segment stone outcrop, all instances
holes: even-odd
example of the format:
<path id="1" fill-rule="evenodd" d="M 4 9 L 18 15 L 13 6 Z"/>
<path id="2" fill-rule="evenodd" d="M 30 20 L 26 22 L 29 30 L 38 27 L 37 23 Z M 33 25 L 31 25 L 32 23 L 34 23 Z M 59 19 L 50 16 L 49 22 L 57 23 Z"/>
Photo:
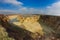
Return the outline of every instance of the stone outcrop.
<path id="1" fill-rule="evenodd" d="M 39 16 L 36 15 L 30 16 L 29 17 L 28 16 L 24 16 L 24 17 L 19 15 L 0 15 L 0 22 L 3 28 L 4 27 L 6 29 L 6 31 L 8 34 L 9 37 L 14 38 L 15 40 L 38 40 L 40 38 L 40 36 L 43 36 L 43 30 L 40 24 L 38 23 Z M 16 18 L 17 20 L 15 20 L 14 18 Z M 13 22 L 12 19 L 14 19 Z M 30 25 L 32 25 L 30 26 Z M 27 38 L 27 37 L 29 37 Z M 20 23 L 20 24 L 19 23 Z M 18 24 L 19 24 L 19 25 Z"/>
<path id="2" fill-rule="evenodd" d="M 42 23 L 43 22 L 52 28 L 53 28 L 55 32 L 54 32 L 56 36 L 60 36 L 60 31 L 59 33 L 60 27 L 60 16 L 52 16 L 46 15 L 42 15 L 41 18 Z"/>
<path id="3" fill-rule="evenodd" d="M 47 16 L 41 16 L 41 20 L 47 24 L 52 27 L 56 27 L 54 28 L 58 27 L 59 24 L 60 26 L 60 16 L 51 16 L 45 15 Z"/>
<path id="4" fill-rule="evenodd" d="M 8 22 L 10 21 L 11 22 L 11 20 L 14 25 L 21 26 L 21 25 L 25 27 L 20 27 L 34 33 L 35 32 L 36 33 L 36 32 L 39 33 L 39 31 L 41 31 L 40 33 L 41 33 L 41 35 L 43 35 L 43 31 L 42 30 L 43 30 L 41 26 L 38 21 L 40 16 L 37 15 L 33 15 L 32 16 L 30 15 L 30 16 L 23 16 L 23 15 L 9 15 L 8 18 L 10 20 Z M 16 20 L 16 21 L 13 21 L 13 20 Z M 36 27 L 36 28 L 35 28 Z M 35 30 L 36 29 L 36 30 Z M 33 31 L 34 30 L 34 31 Z"/>
<path id="5" fill-rule="evenodd" d="M 1 27 L 0 35 L 1 33 L 4 32 L 4 34 L 1 35 L 8 34 L 4 36 L 7 37 L 8 39 L 11 39 L 11 40 L 49 40 L 50 38 L 49 37 L 52 37 L 52 35 L 50 34 L 49 35 L 51 35 L 51 36 L 49 36 L 47 39 L 44 39 L 46 35 L 44 35 L 45 34 L 43 30 L 46 28 L 47 29 L 47 31 L 51 31 L 49 29 L 51 27 L 53 30 L 55 30 L 53 34 L 54 34 L 54 36 L 56 36 L 56 37 L 60 37 L 60 32 L 59 31 L 60 31 L 60 17 L 59 16 L 47 16 L 47 15 L 21 15 L 19 14 L 19 15 L 16 15 L 14 14 L 14 15 L 3 15 L 3 14 L 0 14 L 0 24 L 1 26 L 0 27 Z M 42 24 L 40 22 L 42 22 L 45 23 L 45 25 L 43 24 L 43 25 L 45 28 L 43 29 Z M 48 25 L 47 27 L 45 25 Z M 2 29 L 2 28 L 4 28 Z M 47 34 L 48 35 L 48 34 Z M 56 35 L 55 35 L 56 34 Z M 44 36 L 44 37 L 43 36 Z M 0 37 L 1 38 L 1 37 Z"/>

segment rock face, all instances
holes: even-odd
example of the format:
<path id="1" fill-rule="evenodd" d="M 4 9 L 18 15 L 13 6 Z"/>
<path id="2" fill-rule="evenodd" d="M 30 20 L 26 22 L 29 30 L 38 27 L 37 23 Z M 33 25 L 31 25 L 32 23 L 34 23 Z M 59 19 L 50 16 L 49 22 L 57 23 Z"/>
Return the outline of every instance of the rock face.
<path id="1" fill-rule="evenodd" d="M 14 14 L 14 15 L 3 15 L 3 14 L 0 14 L 0 40 L 5 40 L 6 39 L 6 40 L 51 40 L 51 37 L 52 37 L 53 40 L 53 36 L 52 36 L 52 33 L 51 36 L 47 37 L 46 39 L 44 39 L 45 37 L 42 36 L 46 36 L 44 35 L 45 33 L 44 33 L 44 29 L 47 30 L 47 32 L 50 31 L 51 29 L 50 30 L 48 28 L 50 28 L 50 27 L 53 28 L 53 30 L 55 30 L 54 33 L 53 32 L 54 36 L 56 36 L 57 38 L 60 38 L 60 32 L 59 31 L 60 31 L 60 17 L 57 16 L 46 16 L 46 15 L 42 15 L 40 16 L 40 15 L 20 15 L 20 14 L 19 15 L 16 15 Z M 45 25 L 44 24 L 43 25 L 40 22 L 45 23 Z M 43 26 L 44 26 L 44 29 L 43 29 Z M 47 27 L 46 25 L 48 25 Z M 51 32 L 50 32 L 51 33 Z M 48 34 L 47 35 L 48 35 Z M 50 35 L 50 34 L 49 34 Z"/>
<path id="2" fill-rule="evenodd" d="M 21 25 L 25 27 L 20 27 L 29 31 L 33 33 L 36 33 L 36 32 L 42 35 L 43 35 L 43 30 L 40 24 L 38 22 L 40 16 L 37 15 L 32 15 L 32 16 L 23 16 L 23 15 L 10 15 L 10 16 L 8 16 L 8 19 L 13 22 L 12 22 L 14 25 L 21 26 Z M 8 22 L 9 22 L 9 21 Z M 36 29 L 36 30 L 35 29 Z M 40 31 L 41 31 L 41 32 Z M 39 32 L 40 32 L 40 33 Z"/>
<path id="3" fill-rule="evenodd" d="M 42 21 L 49 25 L 49 26 L 53 27 L 57 28 L 55 27 L 58 27 L 59 24 L 60 26 L 60 16 L 41 16 Z"/>
<path id="4" fill-rule="evenodd" d="M 0 22 L 3 28 L 4 27 L 6 29 L 6 33 L 7 32 L 9 37 L 14 38 L 11 40 L 15 39 L 16 40 L 38 40 L 40 36 L 43 36 L 44 32 L 43 34 L 43 29 L 39 23 L 38 21 L 40 16 L 34 15 L 30 16 L 26 16 L 16 15 L 0 15 Z M 27 39 L 27 37 L 28 37 L 28 38 Z"/>
<path id="5" fill-rule="evenodd" d="M 60 30 L 60 16 L 48 16 L 48 15 L 43 15 L 41 16 L 41 21 L 45 23 L 55 30 L 55 34 L 57 34 L 57 35 L 59 34 L 60 35 L 59 29 Z M 60 37 L 60 36 L 59 37 Z"/>

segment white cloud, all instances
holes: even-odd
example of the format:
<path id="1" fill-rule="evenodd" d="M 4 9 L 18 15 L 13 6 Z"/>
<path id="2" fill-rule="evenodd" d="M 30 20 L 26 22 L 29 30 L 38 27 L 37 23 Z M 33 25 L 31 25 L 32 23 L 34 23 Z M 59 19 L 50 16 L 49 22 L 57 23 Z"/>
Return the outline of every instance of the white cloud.
<path id="1" fill-rule="evenodd" d="M 41 9 L 43 10 L 39 9 L 31 8 L 23 7 L 19 9 L 22 13 L 28 13 L 37 14 L 41 14 L 52 15 L 56 15 L 60 16 L 60 1 L 58 1 L 56 2 L 51 5 L 46 7 L 46 9 Z"/>
<path id="2" fill-rule="evenodd" d="M 23 7 L 18 10 L 22 11 L 26 11 L 29 10 L 25 7 Z"/>
<path id="3" fill-rule="evenodd" d="M 59 1 L 55 3 L 54 3 L 50 6 L 47 7 L 45 11 L 46 14 L 51 15 L 60 15 L 60 1 Z"/>
<path id="4" fill-rule="evenodd" d="M 7 11 L 5 12 L 9 11 L 8 12 L 13 10 L 0 10 L 0 12 L 3 11 Z"/>
<path id="5" fill-rule="evenodd" d="M 60 15 L 60 1 L 58 1 L 52 4 L 52 5 L 46 7 L 46 9 L 42 9 L 42 10 L 41 9 L 35 9 L 35 8 L 27 8 L 27 7 L 23 7 L 22 5 L 24 4 L 21 2 L 16 0 L 2 0 L 1 2 L 4 2 L 4 3 L 10 3 L 10 4 L 16 5 L 17 7 L 19 7 L 19 8 L 17 8 L 17 11 L 16 10 L 4 10 L 4 9 L 0 10 L 0 12 L 3 12 L 4 13 L 4 12 L 8 12 L 9 13 L 9 12 L 12 12 L 12 13 L 22 13 L 25 14 L 25 13 L 31 13 L 32 14 Z M 17 6 L 18 4 L 19 6 Z M 20 7 L 21 6 L 21 7 Z"/>
<path id="6" fill-rule="evenodd" d="M 3 9 L 5 10 L 0 10 L 0 14 L 13 14 L 20 13 L 15 10 L 11 10 Z"/>
<path id="7" fill-rule="evenodd" d="M 9 3 L 15 5 L 22 5 L 23 3 L 16 0 L 3 0 L 4 3 Z"/>
<path id="8" fill-rule="evenodd" d="M 22 2 L 15 0 L 4 0 L 0 1 L 0 2 L 10 4 L 14 4 L 11 6 L 16 6 L 16 9 L 18 10 L 13 10 L 7 9 L 9 10 L 5 9 L 0 10 L 0 13 L 4 13 L 2 14 L 9 13 L 7 14 L 12 13 L 19 13 L 28 14 L 26 13 L 33 14 L 39 14 L 40 12 L 40 10 L 34 8 L 30 8 L 22 6 L 24 4 Z"/>
<path id="9" fill-rule="evenodd" d="M 31 8 L 23 7 L 18 10 L 22 13 L 34 14 L 39 14 L 43 12 L 39 9 Z"/>
<path id="10" fill-rule="evenodd" d="M 28 8 L 27 7 L 23 7 L 18 9 L 19 11 L 19 12 L 24 14 L 28 12 Z"/>
<path id="11" fill-rule="evenodd" d="M 39 14 L 43 12 L 39 9 L 40 10 L 33 8 L 21 7 L 23 8 L 21 8 L 18 10 L 12 10 L 4 9 L 0 10 L 0 13 L 4 14 L 8 13 L 7 14 L 13 13 L 12 14 L 20 13 L 25 14 Z"/>
<path id="12" fill-rule="evenodd" d="M 23 7 L 22 5 L 24 4 L 21 2 L 16 0 L 2 0 L 2 1 L 0 1 L 0 2 L 3 2 L 3 3 L 13 4 L 13 6 L 15 5 L 17 10 L 11 10 L 9 9 L 7 10 L 7 9 L 2 9 L 2 10 L 0 10 L 0 13 L 4 13 L 5 14 L 5 13 L 8 13 L 9 14 L 9 13 L 23 13 L 23 14 L 29 13 L 29 14 L 39 14 L 39 13 L 42 13 L 40 9 L 35 9 L 35 8 L 28 8 L 28 7 Z M 4 12 L 6 12 L 4 13 Z M 17 6 L 18 5 L 18 6 Z M 18 8 L 17 7 L 18 7 Z"/>

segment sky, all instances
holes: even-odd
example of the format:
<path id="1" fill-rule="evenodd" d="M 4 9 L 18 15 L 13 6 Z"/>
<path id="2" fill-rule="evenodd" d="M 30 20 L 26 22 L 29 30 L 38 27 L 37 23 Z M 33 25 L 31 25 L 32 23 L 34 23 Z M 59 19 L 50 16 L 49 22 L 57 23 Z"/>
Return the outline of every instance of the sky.
<path id="1" fill-rule="evenodd" d="M 42 14 L 55 15 L 60 15 L 60 0 L 0 0 L 0 14 L 3 13 L 1 14 L 5 13 L 3 14 L 8 13 L 8 14 L 11 13 L 18 13 L 27 14 L 25 13 L 30 14 Z"/>

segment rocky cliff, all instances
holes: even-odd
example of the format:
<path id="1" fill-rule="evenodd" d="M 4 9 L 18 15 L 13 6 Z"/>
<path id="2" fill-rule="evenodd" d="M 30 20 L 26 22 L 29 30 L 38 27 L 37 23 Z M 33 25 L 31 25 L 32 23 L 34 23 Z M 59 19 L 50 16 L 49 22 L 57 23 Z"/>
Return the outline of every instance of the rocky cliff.
<path id="1" fill-rule="evenodd" d="M 37 40 L 41 37 L 39 36 L 43 36 L 44 32 L 43 34 L 43 30 L 41 26 L 38 22 L 39 16 L 35 15 L 30 16 L 32 15 L 28 16 L 24 16 L 18 15 L 2 15 L 4 14 L 0 15 L 0 21 L 1 27 L 2 27 L 7 31 L 5 31 L 7 34 L 9 38 L 10 36 L 11 40 Z M 5 34 L 4 31 L 3 33 Z M 3 39 L 5 40 L 4 37 Z M 6 37 L 6 36 L 5 35 L 5 37 Z"/>
<path id="2" fill-rule="evenodd" d="M 20 14 L 16 15 L 14 14 L 14 15 L 3 15 L 3 14 L 0 14 L 0 35 L 1 37 L 0 37 L 0 40 L 52 40 L 53 39 L 53 36 L 55 37 L 59 37 L 60 38 L 59 34 L 60 35 L 59 30 L 60 30 L 60 26 L 59 25 L 60 25 L 60 17 L 59 16 L 47 16 L 47 15 L 20 15 Z M 45 34 L 46 33 L 46 35 Z M 53 35 L 52 34 L 53 34 Z M 48 36 L 49 35 L 49 36 Z M 47 36 L 47 37 L 46 36 Z M 52 38 L 51 38 L 52 37 Z M 55 39 L 54 39 L 55 40 Z M 57 40 L 57 39 L 56 40 Z"/>
<path id="3" fill-rule="evenodd" d="M 54 29 L 55 33 L 55 34 L 60 35 L 60 31 L 59 33 L 60 27 L 60 16 L 52 16 L 46 15 L 42 15 L 41 17 L 41 21 L 48 25 L 49 26 Z"/>

